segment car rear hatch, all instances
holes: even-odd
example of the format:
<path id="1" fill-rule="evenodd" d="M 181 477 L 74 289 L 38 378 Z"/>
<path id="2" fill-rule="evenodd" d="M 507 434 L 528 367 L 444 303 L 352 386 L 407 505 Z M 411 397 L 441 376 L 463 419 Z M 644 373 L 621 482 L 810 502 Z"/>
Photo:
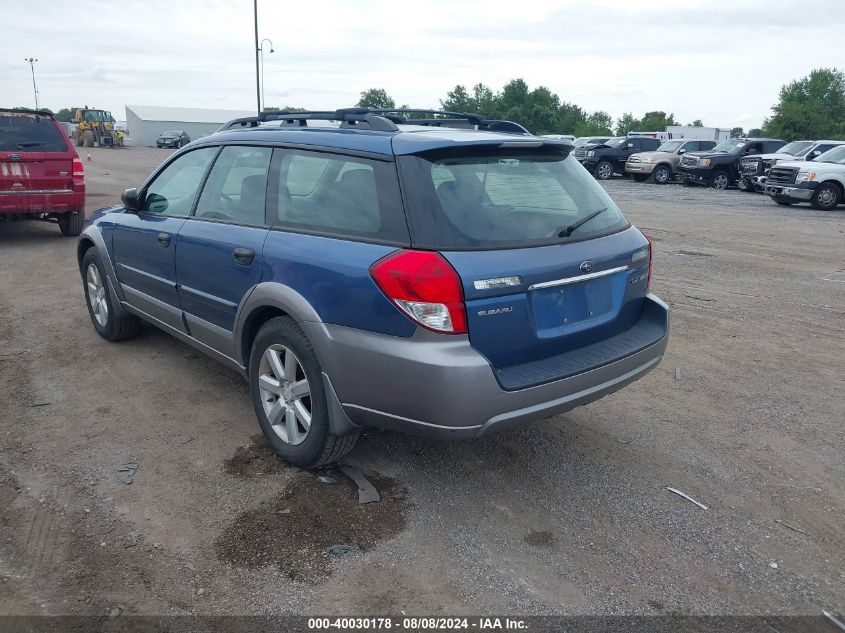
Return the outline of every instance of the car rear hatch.
<path id="1" fill-rule="evenodd" d="M 76 154 L 68 145 L 67 141 L 52 117 L 28 112 L 0 111 L 0 195 L 27 194 L 47 194 L 59 192 L 73 191 L 73 160 Z"/>
<path id="2" fill-rule="evenodd" d="M 467 315 L 467 331 L 472 346 L 490 361 L 504 389 L 518 389 L 582 372 L 635 352 L 660 339 L 663 333 L 643 321 L 649 279 L 650 247 L 643 235 L 629 224 L 601 186 L 564 150 L 543 147 L 518 151 L 508 147 L 434 152 L 399 159 L 414 247 L 439 251 L 460 276 Z"/>

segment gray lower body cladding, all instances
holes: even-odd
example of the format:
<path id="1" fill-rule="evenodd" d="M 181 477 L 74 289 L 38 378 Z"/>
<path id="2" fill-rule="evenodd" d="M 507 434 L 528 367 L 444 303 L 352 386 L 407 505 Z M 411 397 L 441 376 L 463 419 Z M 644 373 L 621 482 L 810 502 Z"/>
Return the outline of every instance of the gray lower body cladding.
<path id="1" fill-rule="evenodd" d="M 443 336 L 419 330 L 410 338 L 393 337 L 322 323 L 308 322 L 303 325 L 349 419 L 358 426 L 375 426 L 410 433 L 449 438 L 470 438 L 553 416 L 598 399 L 621 388 L 646 374 L 660 362 L 667 344 L 669 327 L 668 308 L 659 298 L 649 294 L 646 311 L 661 322 L 662 335 L 653 343 L 630 354 L 610 359 L 603 365 L 556 380 L 518 390 L 504 390 L 488 360 L 472 348 L 467 336 Z"/>

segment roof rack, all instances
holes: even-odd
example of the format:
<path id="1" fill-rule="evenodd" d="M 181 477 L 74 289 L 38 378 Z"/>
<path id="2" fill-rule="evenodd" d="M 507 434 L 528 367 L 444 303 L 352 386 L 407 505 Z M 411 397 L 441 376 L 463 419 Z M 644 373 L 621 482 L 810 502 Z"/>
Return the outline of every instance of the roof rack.
<path id="1" fill-rule="evenodd" d="M 487 118 L 482 115 L 426 109 L 402 109 L 345 108 L 334 111 L 315 111 L 295 112 L 265 111 L 256 116 L 235 119 L 224 124 L 219 131 L 240 128 L 253 128 L 267 122 L 279 121 L 282 126 L 308 127 L 308 120 L 339 121 L 342 127 L 394 132 L 400 131 L 397 124 L 466 128 L 526 135 L 530 134 L 527 129 L 515 122 Z M 413 114 L 428 114 L 434 117 L 416 118 L 406 116 Z"/>
<path id="2" fill-rule="evenodd" d="M 368 111 L 369 113 L 384 116 L 397 123 L 413 125 L 421 125 L 439 127 L 450 127 L 469 128 L 487 131 L 494 131 L 521 134 L 531 134 L 524 126 L 512 121 L 487 118 L 483 115 L 475 113 L 454 112 L 429 109 L 397 108 L 399 109 L 358 109 Z M 433 117 L 417 118 L 401 116 L 407 114 L 421 114 L 419 113 L 434 115 Z"/>
<path id="3" fill-rule="evenodd" d="M 340 121 L 342 127 L 356 127 L 381 131 L 395 132 L 400 129 L 388 118 L 373 114 L 363 109 L 350 108 L 333 111 L 317 111 L 295 112 L 265 111 L 254 117 L 246 117 L 232 120 L 221 126 L 220 131 L 242 127 L 257 127 L 262 123 L 273 121 L 279 121 L 283 125 L 306 127 L 309 120 Z"/>

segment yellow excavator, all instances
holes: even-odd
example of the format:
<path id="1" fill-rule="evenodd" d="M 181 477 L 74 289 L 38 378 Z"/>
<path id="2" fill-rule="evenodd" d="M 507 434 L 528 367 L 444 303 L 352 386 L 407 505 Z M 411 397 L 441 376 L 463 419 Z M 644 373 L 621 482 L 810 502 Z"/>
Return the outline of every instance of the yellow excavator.
<path id="1" fill-rule="evenodd" d="M 118 147 L 123 145 L 123 135 L 114 130 L 115 121 L 110 112 L 86 107 L 75 108 L 74 121 L 76 127 L 72 138 L 78 147 Z"/>

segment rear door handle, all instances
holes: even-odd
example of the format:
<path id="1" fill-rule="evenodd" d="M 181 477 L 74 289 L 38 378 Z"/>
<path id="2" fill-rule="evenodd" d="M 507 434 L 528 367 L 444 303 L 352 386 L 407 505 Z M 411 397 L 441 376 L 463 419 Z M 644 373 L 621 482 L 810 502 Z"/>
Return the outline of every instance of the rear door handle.
<path id="1" fill-rule="evenodd" d="M 156 236 L 160 246 L 165 247 L 165 248 L 169 246 L 171 241 L 171 235 L 168 233 L 160 233 Z"/>
<path id="2" fill-rule="evenodd" d="M 239 247 L 234 249 L 233 254 L 234 258 L 239 264 L 246 265 L 250 265 L 253 261 L 255 253 L 253 249 Z"/>

